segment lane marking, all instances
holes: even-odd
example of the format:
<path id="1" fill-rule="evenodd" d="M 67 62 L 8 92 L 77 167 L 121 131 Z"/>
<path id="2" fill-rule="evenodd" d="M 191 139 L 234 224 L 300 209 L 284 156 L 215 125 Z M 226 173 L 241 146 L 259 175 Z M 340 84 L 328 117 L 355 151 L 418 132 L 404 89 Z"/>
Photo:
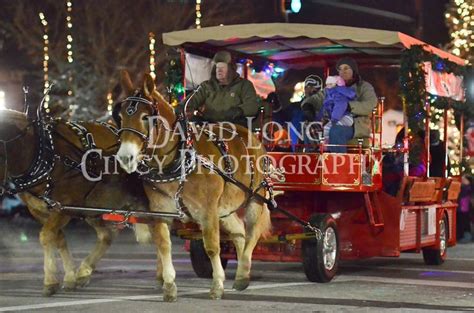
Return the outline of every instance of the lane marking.
<path id="1" fill-rule="evenodd" d="M 382 283 L 393 284 L 404 284 L 426 286 L 444 287 L 461 288 L 470 289 L 474 289 L 474 283 L 459 282 L 453 281 L 429 280 L 412 279 L 408 279 L 388 277 L 387 278 L 381 277 L 349 275 L 346 275 L 337 277 L 333 280 L 339 282 L 361 281 Z"/>
<path id="2" fill-rule="evenodd" d="M 154 299 L 161 300 L 163 295 L 138 295 L 136 296 L 116 297 L 108 298 L 81 300 L 46 303 L 41 304 L 25 305 L 4 307 L 0 307 L 0 312 L 20 311 L 50 308 L 85 305 L 126 301 L 141 300 L 152 300 Z M 280 283 L 261 285 L 249 286 L 246 290 L 252 290 L 277 288 L 291 287 L 305 285 L 312 285 L 315 283 L 307 282 L 303 282 L 299 283 Z M 183 296 L 196 295 L 209 292 L 209 288 L 203 288 L 201 289 L 192 289 L 189 291 L 178 293 L 178 298 Z M 231 289 L 225 289 L 225 293 L 239 293 Z"/>
<path id="3" fill-rule="evenodd" d="M 429 267 L 424 268 L 408 267 L 405 268 L 393 266 L 380 266 L 360 265 L 347 265 L 340 268 L 360 268 L 370 270 L 377 269 L 381 270 L 386 269 L 390 270 L 407 271 L 429 272 L 446 273 L 472 274 L 474 274 L 474 270 L 470 271 L 462 270 L 451 270 L 445 269 L 427 268 Z M 350 271 L 346 273 L 350 274 Z"/>

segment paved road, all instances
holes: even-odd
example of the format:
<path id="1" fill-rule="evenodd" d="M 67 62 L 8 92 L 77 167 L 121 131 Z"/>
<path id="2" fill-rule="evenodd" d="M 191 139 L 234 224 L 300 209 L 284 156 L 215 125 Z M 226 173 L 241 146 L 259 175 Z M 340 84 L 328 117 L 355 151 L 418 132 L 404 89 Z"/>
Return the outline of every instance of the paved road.
<path id="1" fill-rule="evenodd" d="M 0 220 L 0 312 L 12 311 L 33 312 L 191 312 L 285 312 L 289 311 L 308 312 L 419 312 L 474 311 L 474 244 L 459 245 L 449 250 L 449 259 L 444 265 L 437 267 L 424 265 L 421 255 L 405 254 L 398 258 L 378 258 L 341 264 L 340 274 L 329 284 L 316 284 L 307 282 L 300 263 L 273 263 L 255 262 L 252 274 L 253 280 L 249 288 L 244 292 L 231 291 L 232 280 L 236 267 L 235 262 L 230 262 L 226 271 L 227 278 L 225 299 L 218 301 L 207 300 L 207 295 L 211 280 L 196 278 L 187 255 L 179 239 L 174 240 L 173 254 L 177 273 L 178 303 L 163 303 L 160 290 L 154 288 L 155 254 L 152 246 L 140 246 L 134 243 L 133 234 L 128 230 L 123 231 L 97 269 L 89 286 L 74 292 L 61 292 L 50 298 L 41 297 L 42 281 L 42 253 L 37 238 L 38 227 L 35 222 Z M 94 239 L 92 230 L 82 225 L 67 227 L 67 236 L 70 247 L 78 264 L 93 245 Z"/>

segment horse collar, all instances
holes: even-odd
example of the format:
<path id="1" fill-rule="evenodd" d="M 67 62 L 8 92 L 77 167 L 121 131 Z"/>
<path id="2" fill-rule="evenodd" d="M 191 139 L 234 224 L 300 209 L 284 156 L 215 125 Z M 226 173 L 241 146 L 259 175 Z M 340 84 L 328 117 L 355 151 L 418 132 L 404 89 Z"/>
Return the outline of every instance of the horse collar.
<path id="1" fill-rule="evenodd" d="M 20 192 L 40 184 L 45 181 L 50 181 L 50 175 L 54 167 L 56 157 L 54 151 L 54 146 L 51 131 L 52 133 L 52 125 L 41 120 L 37 120 L 33 125 L 38 139 L 37 146 L 37 152 L 33 161 L 28 170 L 24 173 L 18 176 L 8 177 L 8 182 L 13 184 L 14 188 L 9 188 L 9 193 L 15 193 Z"/>

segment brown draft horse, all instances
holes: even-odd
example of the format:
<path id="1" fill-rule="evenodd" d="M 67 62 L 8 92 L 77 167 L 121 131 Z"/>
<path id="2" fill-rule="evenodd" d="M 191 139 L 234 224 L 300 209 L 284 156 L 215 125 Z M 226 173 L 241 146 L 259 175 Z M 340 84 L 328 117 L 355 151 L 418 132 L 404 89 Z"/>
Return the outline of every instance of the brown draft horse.
<path id="1" fill-rule="evenodd" d="M 187 177 L 182 186 L 182 193 L 178 191 L 180 181 L 145 181 L 145 191 L 148 196 L 151 211 L 159 211 L 176 212 L 180 207 L 176 199 L 177 193 L 187 211 L 188 216 L 201 227 L 205 250 L 211 261 L 213 272 L 213 279 L 210 296 L 213 300 L 223 297 L 225 275 L 220 258 L 220 226 L 230 236 L 236 249 L 238 261 L 238 266 L 233 289 L 244 290 L 249 285 L 252 253 L 260 237 L 269 232 L 271 227 L 269 211 L 266 205 L 251 198 L 239 188 L 203 166 L 198 162 L 195 169 Z M 146 73 L 142 89 L 134 88 L 127 72 L 123 71 L 121 77 L 123 88 L 130 96 L 115 108 L 115 117 L 121 125 L 120 134 L 121 145 L 117 155 L 118 160 L 123 169 L 129 173 L 137 170 L 138 164 L 144 155 L 153 159 L 147 163 L 151 166 L 158 166 L 158 161 L 164 174 L 182 154 L 179 148 L 182 137 L 181 131 L 172 131 L 179 121 L 172 107 L 157 91 L 152 77 Z M 233 177 L 246 186 L 258 185 L 263 179 L 263 171 L 249 171 L 249 159 L 260 161 L 266 152 L 254 135 L 242 127 L 237 127 L 237 136 L 230 136 L 225 143 L 228 149 L 228 155 L 234 158 Z M 162 270 L 164 301 L 175 301 L 177 297 L 177 289 L 175 283 L 175 270 L 172 263 L 170 233 L 167 223 L 160 221 L 151 229 L 155 239 Z M 199 137 L 194 134 L 193 146 L 197 155 L 212 160 L 222 158 L 222 153 L 208 135 Z M 245 211 L 245 222 L 235 213 L 240 205 Z M 158 122 L 148 128 L 151 114 L 158 118 Z M 217 134 L 224 129 L 217 125 L 211 125 L 211 130 Z M 264 195 L 266 190 L 260 189 L 257 193 Z M 150 146 L 145 145 L 150 139 L 154 145 Z M 226 170 L 221 163 L 219 169 Z M 256 168 L 261 168 L 258 163 Z"/>
<path id="2" fill-rule="evenodd" d="M 76 273 L 74 262 L 67 246 L 63 230 L 72 217 L 59 209 L 53 209 L 47 204 L 47 200 L 58 201 L 61 205 L 116 208 L 122 208 L 126 203 L 134 204 L 134 209 L 147 209 L 148 204 L 142 188 L 143 197 L 138 197 L 130 192 L 129 184 L 123 175 L 104 175 L 100 181 L 92 181 L 85 178 L 93 176 L 92 172 L 100 173 L 104 162 L 99 158 L 92 156 L 85 159 L 90 166 L 85 167 L 88 172 L 85 176 L 79 167 L 84 155 L 86 137 L 80 134 L 80 129 L 72 127 L 71 123 L 60 120 L 50 121 L 50 142 L 54 145 L 54 150 L 47 150 L 48 140 L 44 135 L 41 139 L 42 130 L 24 114 L 16 111 L 2 110 L 0 114 L 0 171 L 3 182 L 3 190 L 8 189 L 11 182 L 16 180 L 17 184 L 26 186 L 19 194 L 31 213 L 42 225 L 39 238 L 44 251 L 44 280 L 43 295 L 49 296 L 57 292 L 60 285 L 58 280 L 55 251 L 58 250 L 62 260 L 65 274 L 63 284 L 65 290 L 73 290 L 77 286 L 83 286 L 87 284 L 95 266 L 105 253 L 117 233 L 116 228 L 94 216 L 85 216 L 87 222 L 96 230 L 97 242 L 90 254 L 84 259 Z M 118 146 L 118 137 L 111 129 L 98 123 L 81 123 L 82 127 L 91 135 L 97 149 L 102 149 L 103 156 L 115 153 Z M 50 165 L 50 175 L 39 177 L 42 171 Z M 46 190 L 50 191 L 46 198 L 42 198 Z M 33 173 L 27 177 L 24 173 Z M 22 181 L 19 177 L 27 178 Z"/>

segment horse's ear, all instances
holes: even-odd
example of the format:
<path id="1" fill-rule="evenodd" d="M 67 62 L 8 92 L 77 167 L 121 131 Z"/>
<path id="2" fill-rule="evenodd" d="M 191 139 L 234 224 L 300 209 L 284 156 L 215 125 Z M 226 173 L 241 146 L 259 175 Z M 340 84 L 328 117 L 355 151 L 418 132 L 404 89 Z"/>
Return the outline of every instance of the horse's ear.
<path id="1" fill-rule="evenodd" d="M 156 87 L 155 86 L 154 80 L 152 76 L 150 74 L 146 73 L 144 77 L 144 84 L 143 88 L 145 95 L 151 97 L 151 96 L 154 91 Z"/>
<path id="2" fill-rule="evenodd" d="M 131 94 L 134 90 L 134 88 L 128 72 L 128 71 L 125 70 L 121 70 L 120 74 L 121 78 L 121 84 L 127 93 L 127 94 Z"/>

